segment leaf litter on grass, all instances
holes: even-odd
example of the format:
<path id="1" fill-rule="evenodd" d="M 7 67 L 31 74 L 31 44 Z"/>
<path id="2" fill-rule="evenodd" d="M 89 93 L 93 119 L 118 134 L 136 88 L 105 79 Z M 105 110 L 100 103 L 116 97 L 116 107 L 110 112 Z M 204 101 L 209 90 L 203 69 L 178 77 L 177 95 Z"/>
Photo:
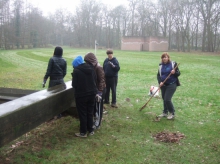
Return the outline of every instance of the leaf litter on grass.
<path id="1" fill-rule="evenodd" d="M 175 133 L 169 132 L 162 131 L 164 132 L 160 132 L 158 133 L 153 135 L 153 136 L 155 139 L 155 140 L 168 143 L 178 143 L 181 139 L 185 138 L 185 135 L 178 132 L 173 132 Z"/>

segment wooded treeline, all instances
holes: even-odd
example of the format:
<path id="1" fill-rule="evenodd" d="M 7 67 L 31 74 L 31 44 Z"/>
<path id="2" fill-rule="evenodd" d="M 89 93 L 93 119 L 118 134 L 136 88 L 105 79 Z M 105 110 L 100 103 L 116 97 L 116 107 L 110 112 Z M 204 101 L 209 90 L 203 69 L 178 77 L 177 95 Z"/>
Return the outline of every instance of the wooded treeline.
<path id="1" fill-rule="evenodd" d="M 44 16 L 41 10 L 33 6 L 25 0 L 0 0 L 0 48 L 8 49 L 19 48 L 46 47 L 50 45 L 67 45 L 75 47 L 94 47 L 95 39 L 99 43 L 99 47 L 120 49 L 121 41 L 121 36 L 160 36 L 167 37 L 169 41 L 169 49 L 176 49 L 180 51 L 200 50 L 210 52 L 220 51 L 220 0 L 158 0 L 156 4 L 153 0 L 128 0 L 129 6 L 119 6 L 112 8 L 104 4 L 100 4 L 95 0 L 81 0 L 80 6 L 74 7 L 72 12 L 68 12 L 64 9 L 59 9 L 54 13 L 48 16 Z"/>

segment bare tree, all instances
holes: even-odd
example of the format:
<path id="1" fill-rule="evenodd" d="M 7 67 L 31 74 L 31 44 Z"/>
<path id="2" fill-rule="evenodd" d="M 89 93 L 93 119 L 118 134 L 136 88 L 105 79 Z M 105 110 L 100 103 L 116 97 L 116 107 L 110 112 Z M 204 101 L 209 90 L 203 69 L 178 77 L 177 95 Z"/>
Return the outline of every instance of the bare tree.
<path id="1" fill-rule="evenodd" d="M 213 52 L 214 50 L 214 41 L 213 37 L 214 33 L 213 26 L 219 19 L 220 5 L 219 6 L 220 1 L 218 0 L 197 0 L 198 8 L 202 16 L 203 26 L 203 32 L 202 47 L 202 51 L 206 51 Z"/>
<path id="2" fill-rule="evenodd" d="M 134 36 L 135 20 L 136 9 L 138 2 L 138 0 L 128 0 L 129 4 L 129 9 L 131 13 L 131 36 Z"/>

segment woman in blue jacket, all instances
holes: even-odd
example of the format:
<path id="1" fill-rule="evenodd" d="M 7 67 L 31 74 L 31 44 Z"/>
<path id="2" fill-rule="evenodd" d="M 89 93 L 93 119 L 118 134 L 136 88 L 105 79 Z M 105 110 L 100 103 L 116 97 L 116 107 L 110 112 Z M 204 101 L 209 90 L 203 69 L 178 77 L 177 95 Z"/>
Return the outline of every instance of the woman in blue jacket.
<path id="1" fill-rule="evenodd" d="M 171 100 L 176 90 L 177 86 L 180 86 L 180 82 L 179 81 L 178 76 L 180 76 L 180 72 L 178 68 L 174 69 L 177 65 L 177 63 L 173 61 L 170 60 L 170 55 L 169 57 L 168 53 L 163 53 L 161 57 L 161 62 L 159 65 L 159 67 L 157 75 L 158 82 L 160 86 L 162 95 L 163 102 L 163 106 L 164 108 L 163 113 L 158 117 L 167 117 L 167 119 L 174 119 L 175 115 L 175 110 L 173 104 Z M 168 76 L 171 72 L 171 76 L 164 82 L 164 81 Z M 168 114 L 169 111 L 169 116 Z"/>

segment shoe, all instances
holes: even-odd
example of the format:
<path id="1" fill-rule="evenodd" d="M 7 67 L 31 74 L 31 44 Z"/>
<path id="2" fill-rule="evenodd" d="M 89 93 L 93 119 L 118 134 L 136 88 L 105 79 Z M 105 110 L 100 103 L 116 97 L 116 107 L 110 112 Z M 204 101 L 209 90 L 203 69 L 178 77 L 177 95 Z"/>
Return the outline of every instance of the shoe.
<path id="1" fill-rule="evenodd" d="M 89 133 L 89 136 L 91 136 L 95 134 L 93 130 L 92 132 Z"/>
<path id="2" fill-rule="evenodd" d="M 83 133 L 75 133 L 75 136 L 83 138 L 86 138 L 87 136 L 87 134 Z"/>
<path id="3" fill-rule="evenodd" d="M 97 126 L 93 125 L 93 129 L 96 130 L 96 129 L 100 129 L 100 126 Z"/>
<path id="4" fill-rule="evenodd" d="M 62 116 L 62 114 L 59 114 L 57 117 L 57 119 L 61 118 Z"/>
<path id="5" fill-rule="evenodd" d="M 159 117 L 165 117 L 169 116 L 165 113 L 163 113 L 158 116 Z"/>
<path id="6" fill-rule="evenodd" d="M 54 116 L 55 121 L 57 119 L 60 119 L 62 116 L 62 114 L 58 114 L 60 115 Z"/>
<path id="7" fill-rule="evenodd" d="M 167 118 L 169 120 L 174 119 L 175 115 L 174 114 L 170 114 Z"/>
<path id="8" fill-rule="evenodd" d="M 119 107 L 115 104 L 111 104 L 111 107 L 117 108 Z"/>

